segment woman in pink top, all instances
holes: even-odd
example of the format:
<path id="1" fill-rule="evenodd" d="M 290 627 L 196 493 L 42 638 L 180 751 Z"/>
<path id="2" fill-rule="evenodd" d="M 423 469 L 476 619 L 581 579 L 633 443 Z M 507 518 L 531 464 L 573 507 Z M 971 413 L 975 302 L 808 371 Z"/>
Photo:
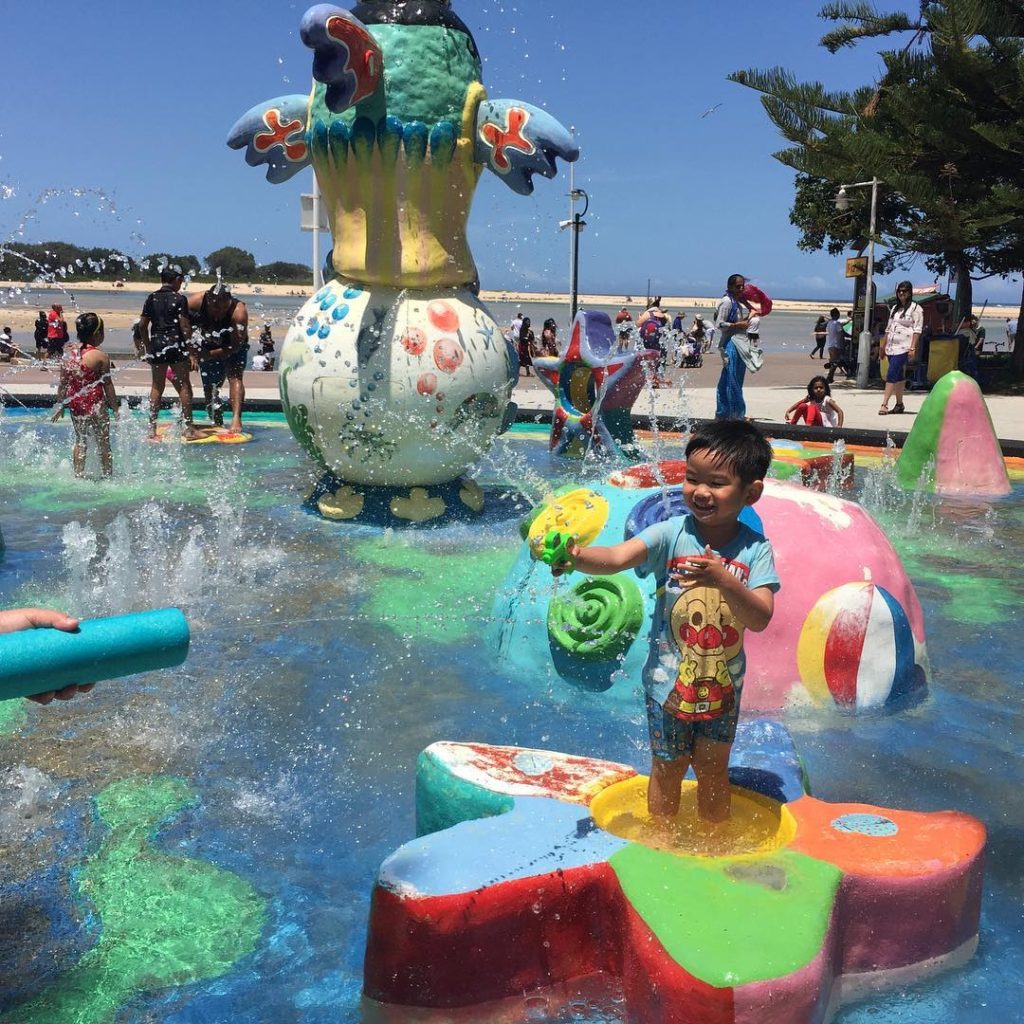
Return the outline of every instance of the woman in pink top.
<path id="1" fill-rule="evenodd" d="M 113 465 L 109 428 L 108 409 L 117 413 L 117 398 L 110 374 L 111 366 L 109 357 L 98 348 L 104 338 L 103 319 L 90 311 L 77 316 L 75 327 L 80 345 L 62 361 L 60 383 L 57 397 L 60 404 L 52 419 L 53 423 L 62 418 L 66 407 L 70 411 L 75 433 L 75 443 L 73 449 L 73 464 L 75 477 L 84 477 L 87 448 L 90 436 L 95 439 L 99 452 L 103 476 L 112 477 Z"/>

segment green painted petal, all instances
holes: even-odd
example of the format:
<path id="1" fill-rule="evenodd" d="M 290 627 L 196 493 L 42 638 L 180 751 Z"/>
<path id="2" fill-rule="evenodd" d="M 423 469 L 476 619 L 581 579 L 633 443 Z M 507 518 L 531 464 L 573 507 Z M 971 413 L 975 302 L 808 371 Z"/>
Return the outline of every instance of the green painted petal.
<path id="1" fill-rule="evenodd" d="M 788 851 L 757 858 L 699 858 L 679 856 L 633 843 L 614 854 L 609 860 L 627 899 L 676 962 L 695 977 L 715 987 L 732 987 L 783 976 L 802 968 L 818 954 L 825 939 L 842 873 L 833 865 Z"/>

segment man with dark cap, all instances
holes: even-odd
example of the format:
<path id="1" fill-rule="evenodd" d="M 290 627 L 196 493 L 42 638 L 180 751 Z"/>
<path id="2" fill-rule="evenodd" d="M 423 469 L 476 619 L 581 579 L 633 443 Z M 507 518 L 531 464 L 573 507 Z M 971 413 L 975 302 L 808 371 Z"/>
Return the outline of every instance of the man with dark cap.
<path id="1" fill-rule="evenodd" d="M 161 288 L 147 296 L 138 325 L 140 339 L 146 354 L 143 358 L 151 364 L 150 421 L 150 435 L 156 437 L 158 413 L 168 377 L 181 400 L 184 440 L 192 440 L 201 436 L 192 423 L 192 391 L 189 373 L 197 365 L 190 343 L 192 329 L 188 314 L 188 302 L 180 292 L 184 277 L 178 266 L 165 266 L 160 270 Z"/>

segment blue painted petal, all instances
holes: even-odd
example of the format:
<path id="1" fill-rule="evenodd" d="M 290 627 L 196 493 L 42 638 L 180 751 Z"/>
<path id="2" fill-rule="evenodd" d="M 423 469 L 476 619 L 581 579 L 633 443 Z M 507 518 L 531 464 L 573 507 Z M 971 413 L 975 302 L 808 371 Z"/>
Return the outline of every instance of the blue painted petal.
<path id="1" fill-rule="evenodd" d="M 424 897 L 470 892 L 488 885 L 606 861 L 613 853 L 629 844 L 625 840 L 595 828 L 586 807 L 546 798 L 516 798 L 513 810 L 497 816 L 465 822 L 407 843 L 384 861 L 378 875 L 382 886 L 407 892 L 410 888 Z"/>
<path id="2" fill-rule="evenodd" d="M 267 165 L 267 180 L 276 183 L 284 182 L 310 163 L 306 137 L 308 96 L 288 95 L 265 101 L 251 108 L 237 121 L 228 134 L 227 143 L 231 149 L 245 149 L 245 160 L 251 166 Z"/>
<path id="3" fill-rule="evenodd" d="M 520 194 L 530 194 L 533 190 L 532 176 L 537 173 L 550 178 L 557 174 L 556 157 L 572 162 L 578 158 L 579 150 L 571 134 L 558 120 L 539 108 L 517 100 L 499 99 L 484 102 L 479 106 L 474 143 L 474 159 L 494 172 L 514 191 Z"/>

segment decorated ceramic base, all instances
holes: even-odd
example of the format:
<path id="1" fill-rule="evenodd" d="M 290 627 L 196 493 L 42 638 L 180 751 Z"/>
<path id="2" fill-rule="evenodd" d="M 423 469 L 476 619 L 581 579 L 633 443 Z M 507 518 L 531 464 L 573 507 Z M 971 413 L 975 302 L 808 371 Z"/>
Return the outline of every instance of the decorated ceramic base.
<path id="1" fill-rule="evenodd" d="M 313 456 L 345 483 L 383 487 L 422 487 L 454 481 L 485 452 L 496 434 L 508 425 L 509 399 L 514 382 L 515 357 L 492 318 L 470 289 L 451 289 L 442 294 L 379 286 L 372 288 L 332 280 L 302 307 L 282 346 L 279 380 L 283 405 L 293 433 Z"/>
<path id="2" fill-rule="evenodd" d="M 450 482 L 426 486 L 402 487 L 382 487 L 348 483 L 337 479 L 333 474 L 326 474 L 308 498 L 306 507 L 327 519 L 340 522 L 356 522 L 387 526 L 398 526 L 425 523 L 435 525 L 476 518 L 488 506 L 493 510 L 511 514 L 512 495 L 508 488 L 490 496 L 472 478 L 464 477 Z"/>
<path id="3" fill-rule="evenodd" d="M 680 815 L 668 824 L 652 822 L 645 808 L 646 779 L 628 766 L 544 751 L 476 744 L 436 743 L 421 754 L 417 768 L 418 837 L 391 855 L 380 868 L 371 906 L 364 979 L 367 998 L 394 1007 L 474 1007 L 601 975 L 621 985 L 628 1021 L 766 1024 L 822 1024 L 841 1003 L 868 990 L 904 985 L 969 959 L 977 945 L 985 829 L 978 820 L 957 812 L 916 813 L 861 804 L 831 804 L 805 794 L 798 760 L 787 732 L 775 722 L 742 724 L 733 756 L 733 817 L 726 826 L 702 826 L 694 817 L 693 784 L 686 785 Z"/>

